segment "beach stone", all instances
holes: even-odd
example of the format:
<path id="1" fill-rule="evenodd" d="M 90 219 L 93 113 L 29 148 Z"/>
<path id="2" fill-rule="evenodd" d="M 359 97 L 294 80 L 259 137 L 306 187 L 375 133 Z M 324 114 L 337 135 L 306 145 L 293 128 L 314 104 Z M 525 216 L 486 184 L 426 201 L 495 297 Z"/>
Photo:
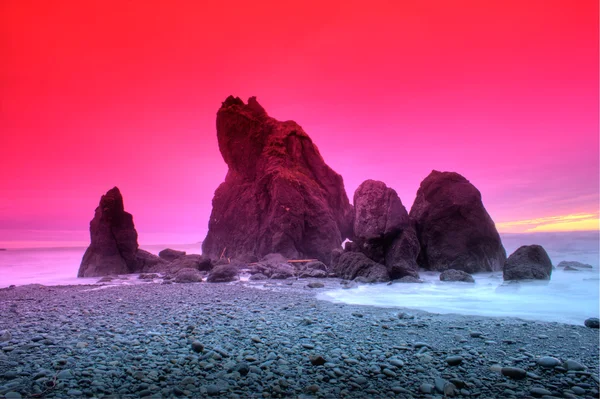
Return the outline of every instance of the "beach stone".
<path id="1" fill-rule="evenodd" d="M 280 253 L 289 259 L 317 259 L 326 264 L 330 262 L 331 251 L 342 246 L 343 240 L 352 234 L 353 209 L 346 194 L 341 176 L 327 166 L 311 139 L 298 124 L 292 121 L 281 122 L 269 116 L 253 96 L 245 103 L 237 97 L 228 96 L 217 113 L 217 138 L 221 154 L 228 167 L 228 172 L 224 182 L 218 187 L 213 198 L 213 209 L 209 220 L 208 233 L 202 244 L 202 253 L 214 259 L 224 256 L 233 259 L 252 262 L 270 253 Z"/>
<path id="2" fill-rule="evenodd" d="M 449 269 L 442 272 L 439 277 L 440 281 L 454 281 L 463 282 L 474 283 L 475 281 L 471 275 L 461 270 Z"/>
<path id="3" fill-rule="evenodd" d="M 249 280 L 254 281 L 267 280 L 268 278 L 267 276 L 262 273 L 257 273 L 250 276 Z"/>
<path id="4" fill-rule="evenodd" d="M 552 357 L 546 356 L 538 358 L 537 360 L 537 364 L 543 367 L 548 368 L 553 368 L 560 365 L 561 363 L 559 359 Z"/>
<path id="5" fill-rule="evenodd" d="M 540 387 L 534 387 L 530 389 L 531 396 L 532 395 L 536 397 L 541 397 L 547 395 L 549 396 L 552 395 L 552 392 Z"/>
<path id="6" fill-rule="evenodd" d="M 1 332 L 0 330 L 0 342 L 6 342 L 11 340 L 12 339 L 12 335 L 10 331 L 6 330 L 2 330 Z"/>
<path id="7" fill-rule="evenodd" d="M 198 341 L 194 341 L 191 345 L 193 351 L 197 353 L 200 353 L 204 351 L 204 345 Z"/>
<path id="8" fill-rule="evenodd" d="M 585 320 L 584 325 L 589 328 L 591 328 L 598 329 L 600 326 L 600 320 L 597 318 L 589 318 Z"/>
<path id="9" fill-rule="evenodd" d="M 453 172 L 441 172 L 433 170 L 421 183 L 409 214 L 411 220 L 414 224 L 420 246 L 420 250 L 417 261 L 420 266 L 428 270 L 440 271 L 455 269 L 470 273 L 501 270 L 507 256 L 494 223 L 483 205 L 480 192 L 465 177 Z"/>
<path id="10" fill-rule="evenodd" d="M 19 393 L 14 391 L 9 391 L 11 392 L 7 392 L 4 396 L 5 399 L 21 399 L 22 397 L 23 396 Z"/>
<path id="11" fill-rule="evenodd" d="M 419 388 L 419 389 L 422 393 L 429 394 L 433 393 L 435 389 L 435 386 L 429 383 L 422 383 Z"/>
<path id="12" fill-rule="evenodd" d="M 563 368 L 564 366 L 567 370 L 574 371 L 585 371 L 586 367 L 580 363 L 574 360 L 570 359 L 567 359 L 563 364 Z"/>
<path id="13" fill-rule="evenodd" d="M 57 375 L 57 379 L 62 380 L 70 379 L 74 378 L 70 370 L 61 370 Z"/>
<path id="14" fill-rule="evenodd" d="M 526 280 L 530 279 L 541 280 L 550 280 L 552 272 L 552 263 L 548 255 L 542 246 L 538 245 L 529 245 L 527 246 L 522 246 L 509 256 L 504 265 L 503 272 L 503 277 L 505 281 L 514 280 Z"/>
<path id="15" fill-rule="evenodd" d="M 451 366 L 456 366 L 460 365 L 463 361 L 464 359 L 460 356 L 450 356 L 445 359 L 446 363 Z"/>
<path id="16" fill-rule="evenodd" d="M 515 367 L 502 367 L 500 371 L 501 371 L 501 374 L 508 377 L 516 380 L 520 380 L 526 378 L 527 374 L 527 372 L 523 369 Z"/>
<path id="17" fill-rule="evenodd" d="M 324 284 L 320 282 L 312 282 L 306 285 L 309 288 L 323 288 L 324 286 Z"/>

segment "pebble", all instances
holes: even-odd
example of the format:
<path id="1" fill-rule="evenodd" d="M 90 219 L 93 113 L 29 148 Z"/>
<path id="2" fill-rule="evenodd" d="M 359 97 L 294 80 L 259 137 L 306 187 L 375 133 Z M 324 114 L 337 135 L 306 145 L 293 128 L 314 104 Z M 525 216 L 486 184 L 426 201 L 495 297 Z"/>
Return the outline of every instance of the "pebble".
<path id="1" fill-rule="evenodd" d="M 312 282 L 306 285 L 307 287 L 312 289 L 317 288 L 323 288 L 324 286 L 324 284 L 320 282 Z"/>
<path id="2" fill-rule="evenodd" d="M 463 358 L 460 356 L 450 356 L 445 359 L 446 363 L 451 366 L 456 366 L 460 365 L 463 361 Z"/>
<path id="3" fill-rule="evenodd" d="M 21 394 L 17 392 L 12 391 L 10 392 L 9 392 L 4 395 L 5 399 L 20 399 L 22 398 Z"/>
<path id="4" fill-rule="evenodd" d="M 526 378 L 527 374 L 527 372 L 523 369 L 515 367 L 502 367 L 501 370 L 502 375 L 503 375 L 516 380 L 520 380 Z"/>
<path id="5" fill-rule="evenodd" d="M 199 353 L 203 352 L 204 348 L 204 345 L 198 341 L 194 341 L 191 345 L 193 351 L 197 353 Z"/>
<path id="6" fill-rule="evenodd" d="M 420 388 L 419 388 L 422 393 L 429 394 L 433 393 L 435 388 L 434 385 L 433 385 L 429 383 L 424 383 L 420 385 Z"/>
<path id="7" fill-rule="evenodd" d="M 326 362 L 326 361 L 322 356 L 318 355 L 314 355 L 309 357 L 311 364 L 315 366 L 320 366 L 325 364 Z"/>
<path id="8" fill-rule="evenodd" d="M 535 388 L 531 388 L 530 391 L 531 395 L 538 397 L 540 397 L 546 395 L 552 395 L 552 392 L 540 387 L 533 387 Z"/>
<path id="9" fill-rule="evenodd" d="M 397 373 L 387 368 L 384 368 L 382 371 L 382 373 L 389 377 L 393 377 L 393 378 L 397 377 Z"/>
<path id="10" fill-rule="evenodd" d="M 548 368 L 553 368 L 560 365 L 561 363 L 559 359 L 552 357 L 546 356 L 538 358 L 537 360 L 537 364 L 543 367 Z"/>
<path id="11" fill-rule="evenodd" d="M 587 368 L 580 363 L 574 360 L 570 359 L 567 359 L 563 364 L 563 365 L 567 370 L 572 371 L 583 371 Z"/>

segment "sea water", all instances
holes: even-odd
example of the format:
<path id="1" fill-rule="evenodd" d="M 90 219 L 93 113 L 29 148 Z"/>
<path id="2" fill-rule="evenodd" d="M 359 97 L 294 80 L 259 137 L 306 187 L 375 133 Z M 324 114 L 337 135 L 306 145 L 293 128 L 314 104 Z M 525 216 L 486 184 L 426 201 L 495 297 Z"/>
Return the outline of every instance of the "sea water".
<path id="1" fill-rule="evenodd" d="M 355 288 L 325 291 L 319 295 L 320 299 L 343 303 L 419 309 L 437 313 L 453 313 L 475 315 L 520 317 L 524 319 L 580 324 L 588 317 L 598 317 L 600 284 L 599 273 L 599 232 L 585 233 L 547 233 L 502 235 L 503 243 L 509 255 L 521 245 L 538 244 L 543 245 L 555 265 L 565 259 L 591 264 L 594 269 L 575 272 L 566 272 L 561 269 L 554 270 L 550 282 L 532 282 L 504 283 L 501 272 L 474 274 L 475 284 L 439 281 L 439 273 L 421 271 L 422 284 L 387 284 L 360 285 Z M 99 278 L 77 278 L 77 272 L 86 247 L 66 248 L 9 249 L 0 253 L 0 288 L 16 285 L 34 284 L 55 285 L 94 284 Z M 201 253 L 201 243 L 183 245 L 165 244 L 140 247 L 154 254 L 165 248 L 183 250 L 189 253 Z M 138 281 L 133 278 L 122 284 L 133 284 Z"/>
<path id="2" fill-rule="evenodd" d="M 336 302 L 387 307 L 403 307 L 444 314 L 454 313 L 459 314 L 504 317 L 508 316 L 531 320 L 550 321 L 581 325 L 586 318 L 599 316 L 599 293 L 600 289 L 599 268 L 599 232 L 573 232 L 561 233 L 509 234 L 501 237 L 508 255 L 522 245 L 539 244 L 546 249 L 554 265 L 564 260 L 577 261 L 589 264 L 594 268 L 575 271 L 553 270 L 550 281 L 504 282 L 500 272 L 474 274 L 475 283 L 451 282 L 443 282 L 439 280 L 440 273 L 421 271 L 420 276 L 424 283 L 405 283 L 362 285 L 353 288 L 332 290 L 319 294 L 320 299 Z"/>

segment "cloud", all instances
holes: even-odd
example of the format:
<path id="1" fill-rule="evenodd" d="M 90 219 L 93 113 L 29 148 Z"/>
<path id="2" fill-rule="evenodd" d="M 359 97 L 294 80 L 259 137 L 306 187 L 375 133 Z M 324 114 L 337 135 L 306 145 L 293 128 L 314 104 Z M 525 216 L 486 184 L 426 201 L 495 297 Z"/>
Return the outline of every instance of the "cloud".
<path id="1" fill-rule="evenodd" d="M 600 229 L 600 219 L 598 213 L 576 213 L 571 214 L 523 220 L 495 223 L 498 230 L 502 232 L 542 232 L 565 231 L 596 231 Z"/>

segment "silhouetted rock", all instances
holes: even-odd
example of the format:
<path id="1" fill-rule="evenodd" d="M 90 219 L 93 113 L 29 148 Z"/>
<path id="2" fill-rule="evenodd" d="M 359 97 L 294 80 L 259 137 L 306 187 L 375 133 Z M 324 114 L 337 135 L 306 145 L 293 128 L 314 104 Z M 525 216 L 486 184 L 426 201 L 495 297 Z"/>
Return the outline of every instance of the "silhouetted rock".
<path id="1" fill-rule="evenodd" d="M 167 261 L 147 251 L 140 249 L 139 248 L 136 254 L 135 271 L 138 272 L 146 271 L 161 272 L 165 270 L 168 263 Z"/>
<path id="2" fill-rule="evenodd" d="M 592 265 L 579 262 L 575 261 L 561 261 L 557 266 L 557 268 L 564 268 L 569 267 L 577 269 L 593 269 Z"/>
<path id="3" fill-rule="evenodd" d="M 552 272 L 552 263 L 547 253 L 542 246 L 536 245 L 531 245 L 527 246 L 522 246 L 509 256 L 504 266 L 503 273 L 504 280 L 524 280 L 528 279 L 549 280 Z"/>
<path id="4" fill-rule="evenodd" d="M 444 270 L 440 275 L 440 281 L 448 281 L 463 282 L 474 283 L 475 282 L 472 276 L 464 271 L 452 269 Z"/>
<path id="5" fill-rule="evenodd" d="M 172 261 L 165 265 L 161 265 L 159 271 L 166 271 L 170 273 L 174 273 L 181 269 L 192 268 L 201 271 L 208 271 L 212 269 L 212 264 L 210 258 L 203 255 L 193 254 L 183 255 L 176 258 Z"/>
<path id="6" fill-rule="evenodd" d="M 597 318 L 587 318 L 584 323 L 586 327 L 591 328 L 597 329 L 600 328 L 600 320 Z"/>
<path id="7" fill-rule="evenodd" d="M 414 223 L 421 248 L 417 262 L 425 269 L 440 271 L 451 269 L 461 270 L 470 273 L 501 270 L 506 258 L 506 254 L 493 221 L 483 206 L 480 192 L 466 179 L 458 173 L 433 171 L 422 182 L 410 212 L 410 218 Z"/>
<path id="8" fill-rule="evenodd" d="M 224 264 L 215 266 L 209 274 L 207 278 L 207 282 L 215 283 L 222 282 L 229 282 L 237 280 L 239 271 L 239 267 L 235 264 Z"/>
<path id="9" fill-rule="evenodd" d="M 344 252 L 332 267 L 336 275 L 341 278 L 347 280 L 354 280 L 367 282 L 371 283 L 376 282 L 386 282 L 390 280 L 386 267 L 373 261 L 361 252 Z"/>
<path id="10" fill-rule="evenodd" d="M 352 233 L 352 208 L 345 192 L 341 176 L 328 167 L 308 135 L 293 121 L 280 122 L 270 117 L 253 97 L 246 106 L 241 99 L 230 96 L 223 103 L 217 114 L 217 135 L 220 151 L 229 169 L 225 180 L 215 192 L 207 237 L 203 243 L 203 253 L 214 259 L 222 256 L 250 262 L 252 257 L 259 258 L 269 253 L 280 253 L 289 258 L 316 258 L 326 263 L 330 261 L 331 250 L 340 247 L 343 240 Z"/>
<path id="11" fill-rule="evenodd" d="M 191 268 L 185 268 L 177 271 L 175 274 L 174 282 L 179 283 L 194 283 L 202 281 L 202 275 L 197 269 Z"/>
<path id="12" fill-rule="evenodd" d="M 95 215 L 90 224 L 90 231 L 91 243 L 84 255 L 78 273 L 78 277 L 96 277 L 114 274 L 129 274 L 140 270 L 136 260 L 136 255 L 138 251 L 137 233 L 134 226 L 132 215 L 124 211 L 123 198 L 118 188 L 114 187 L 101 197 L 99 205 L 95 211 Z"/>
<path id="13" fill-rule="evenodd" d="M 168 248 L 159 252 L 158 256 L 163 259 L 167 260 L 168 261 L 172 261 L 182 256 L 186 255 L 186 251 L 180 251 Z"/>
<path id="14" fill-rule="evenodd" d="M 391 279 L 398 279 L 408 275 L 418 278 L 418 265 L 416 261 L 420 246 L 406 210 L 396 192 L 380 181 L 366 180 L 356 190 L 354 196 L 354 208 L 355 212 L 353 230 L 353 243 L 346 243 L 346 250 L 358 250 L 375 262 L 385 265 Z"/>
<path id="15" fill-rule="evenodd" d="M 328 277 L 328 269 L 326 265 L 322 262 L 318 261 L 314 261 L 303 264 L 305 265 L 300 265 L 296 267 L 296 273 L 299 278 L 323 278 Z"/>

